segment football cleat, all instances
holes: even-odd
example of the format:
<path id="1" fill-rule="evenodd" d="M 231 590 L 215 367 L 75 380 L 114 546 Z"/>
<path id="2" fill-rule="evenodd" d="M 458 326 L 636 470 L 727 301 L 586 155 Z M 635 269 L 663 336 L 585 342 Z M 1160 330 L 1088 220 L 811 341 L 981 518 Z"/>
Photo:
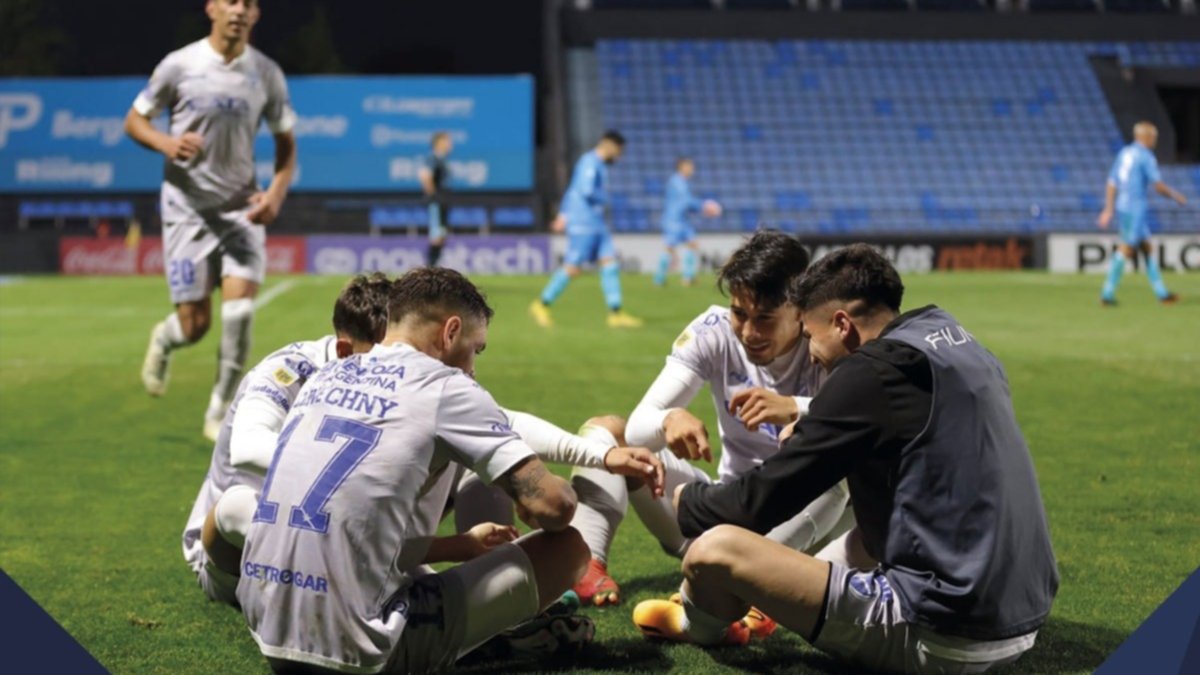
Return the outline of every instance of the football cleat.
<path id="1" fill-rule="evenodd" d="M 1172 292 L 1160 299 L 1160 303 L 1164 305 L 1168 305 L 1177 304 L 1180 300 L 1179 296 Z"/>
<path id="2" fill-rule="evenodd" d="M 752 635 L 756 638 L 765 640 L 773 634 L 778 627 L 778 623 L 756 608 L 752 607 L 742 621 L 747 627 Z"/>
<path id="3" fill-rule="evenodd" d="M 1103 307 L 1113 307 L 1117 306 L 1117 302 L 1115 298 L 1102 297 L 1100 302 Z"/>
<path id="4" fill-rule="evenodd" d="M 587 570 L 584 575 L 573 587 L 574 592 L 582 603 L 600 606 L 620 604 L 619 585 L 610 577 L 605 564 L 595 559 L 589 561 Z"/>
<path id="5" fill-rule="evenodd" d="M 607 320 L 607 326 L 615 328 L 636 328 L 643 326 L 643 321 L 626 313 L 621 310 L 609 313 Z"/>
<path id="6" fill-rule="evenodd" d="M 148 394 L 156 397 L 165 395 L 169 379 L 170 354 L 161 345 L 161 335 L 165 328 L 164 322 L 160 322 L 154 326 L 151 332 L 149 343 L 142 367 L 141 374 L 142 381 Z"/>
<path id="7" fill-rule="evenodd" d="M 646 600 L 636 606 L 633 613 L 633 621 L 646 639 L 680 642 L 693 642 L 684 629 L 685 611 L 682 605 L 666 600 Z M 747 625 L 739 619 L 729 625 L 719 645 L 724 646 L 744 646 L 750 641 L 751 633 Z"/>
<path id="8" fill-rule="evenodd" d="M 549 308 L 539 300 L 534 300 L 529 307 L 529 313 L 538 325 L 544 328 L 549 328 L 553 326 L 553 320 L 551 316 Z"/>
<path id="9" fill-rule="evenodd" d="M 593 641 L 595 633 L 595 625 L 588 617 L 571 613 L 564 613 L 555 609 L 560 600 L 538 616 L 501 633 L 482 645 L 477 651 L 478 656 L 489 660 L 510 659 L 552 659 L 577 654 Z"/>

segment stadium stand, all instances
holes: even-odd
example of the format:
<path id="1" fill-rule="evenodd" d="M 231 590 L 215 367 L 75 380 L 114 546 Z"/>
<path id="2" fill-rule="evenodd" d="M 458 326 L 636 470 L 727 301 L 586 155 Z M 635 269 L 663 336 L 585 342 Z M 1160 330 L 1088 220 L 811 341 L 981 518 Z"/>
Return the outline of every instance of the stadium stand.
<path id="1" fill-rule="evenodd" d="M 826 233 L 1091 231 L 1102 204 L 1104 181 L 1116 150 L 1125 143 L 1089 63 L 1090 56 L 1112 56 L 1125 65 L 1192 66 L 1200 63 L 1200 43 L 912 41 L 599 40 L 595 48 L 595 99 L 602 102 L 601 124 L 622 130 L 630 141 L 621 167 L 613 173 L 613 223 L 619 232 L 656 230 L 663 190 L 674 157 L 685 154 L 697 159 L 696 193 L 722 201 L 727 213 L 721 219 L 697 222 L 705 230 L 752 229 L 764 221 L 790 231 Z M 1152 197 L 1154 231 L 1195 231 L 1195 214 Z M 1200 201 L 1200 165 L 1163 166 L 1164 180 Z"/>

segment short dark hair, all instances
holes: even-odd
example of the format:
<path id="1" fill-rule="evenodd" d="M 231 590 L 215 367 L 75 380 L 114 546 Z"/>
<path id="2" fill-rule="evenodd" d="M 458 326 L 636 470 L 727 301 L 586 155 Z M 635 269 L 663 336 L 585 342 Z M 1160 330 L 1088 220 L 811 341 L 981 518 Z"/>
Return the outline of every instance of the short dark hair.
<path id="1" fill-rule="evenodd" d="M 459 315 L 465 319 L 489 322 L 494 314 L 483 293 L 469 280 L 457 271 L 440 267 L 420 267 L 406 273 L 393 282 L 389 303 L 389 321 L 395 324 L 414 314 L 425 321 L 441 321 L 452 315 Z"/>
<path id="2" fill-rule="evenodd" d="M 384 273 L 377 272 L 367 275 L 357 275 L 344 286 L 335 303 L 332 320 L 335 333 L 354 339 L 372 343 L 381 341 L 386 331 L 388 315 L 388 300 L 393 282 Z"/>
<path id="3" fill-rule="evenodd" d="M 809 262 L 809 253 L 797 238 L 776 230 L 760 230 L 754 234 L 734 252 L 720 270 L 718 277 L 718 287 L 723 294 L 742 293 L 750 295 L 755 303 L 766 308 L 774 308 L 787 301 L 787 291 L 792 280 L 804 274 Z"/>
<path id="4" fill-rule="evenodd" d="M 602 137 L 602 140 L 608 140 L 622 147 L 626 144 L 626 139 L 620 132 L 614 129 L 610 129 L 605 132 Z"/>
<path id="5" fill-rule="evenodd" d="M 692 163 L 693 161 L 690 157 L 686 156 L 681 156 L 676 159 L 675 163 L 675 167 L 676 171 L 681 170 L 683 163 Z"/>
<path id="6" fill-rule="evenodd" d="M 804 311 L 831 301 L 862 304 L 847 311 L 852 315 L 859 316 L 884 308 L 899 313 L 904 289 L 900 276 L 889 260 L 875 248 L 865 243 L 856 243 L 830 253 L 813 264 L 802 278 L 796 280 L 789 289 L 789 299 Z"/>

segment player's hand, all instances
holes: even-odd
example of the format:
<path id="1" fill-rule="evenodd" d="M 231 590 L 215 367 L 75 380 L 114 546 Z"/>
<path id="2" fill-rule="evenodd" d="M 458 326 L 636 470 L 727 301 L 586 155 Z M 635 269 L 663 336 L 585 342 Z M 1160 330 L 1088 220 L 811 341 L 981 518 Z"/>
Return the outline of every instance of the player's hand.
<path id="1" fill-rule="evenodd" d="M 679 458 L 689 460 L 697 460 L 702 458 L 706 461 L 712 462 L 712 454 L 708 438 L 708 434 L 703 422 L 684 409 L 680 408 L 671 411 L 664 420 L 663 427 L 668 448 Z"/>
<path id="2" fill-rule="evenodd" d="M 197 156 L 203 148 L 204 142 L 204 137 L 195 132 L 187 132 L 178 137 L 168 137 L 162 153 L 169 159 L 175 161 L 186 162 Z"/>
<path id="3" fill-rule="evenodd" d="M 1188 200 L 1185 195 L 1177 191 L 1174 196 L 1177 203 L 1181 206 L 1185 206 Z"/>
<path id="4" fill-rule="evenodd" d="M 559 213 L 551 223 L 551 231 L 557 233 L 561 233 L 565 231 L 567 223 L 566 215 Z"/>
<path id="5" fill-rule="evenodd" d="M 472 559 L 489 551 L 496 546 L 513 541 L 519 537 L 519 533 L 515 527 L 488 522 L 476 525 L 462 535 L 467 543 L 469 557 L 466 559 Z"/>
<path id="6" fill-rule="evenodd" d="M 640 447 L 613 447 L 605 454 L 604 461 L 606 469 L 612 474 L 641 479 L 650 490 L 655 498 L 662 497 L 664 493 L 665 470 L 661 461 L 655 454 L 646 448 Z"/>
<path id="7" fill-rule="evenodd" d="M 1099 228 L 1103 229 L 1107 229 L 1111 222 L 1113 215 L 1113 211 L 1106 208 L 1099 215 L 1096 222 Z"/>
<path id="8" fill-rule="evenodd" d="M 738 392 L 731 399 L 729 405 L 729 413 L 741 420 L 748 431 L 756 432 L 762 423 L 771 423 L 782 426 L 790 423 L 798 418 L 799 410 L 795 400 L 791 397 L 778 394 L 761 387 L 753 387 Z"/>
<path id="9" fill-rule="evenodd" d="M 721 216 L 723 212 L 721 205 L 717 202 L 713 200 L 705 200 L 702 207 L 702 212 L 705 217 L 714 218 Z"/>
<path id="10" fill-rule="evenodd" d="M 282 200 L 275 197 L 268 191 L 259 191 L 250 196 L 249 200 L 251 208 L 247 215 L 250 222 L 263 225 L 269 225 L 277 218 L 282 206 Z"/>

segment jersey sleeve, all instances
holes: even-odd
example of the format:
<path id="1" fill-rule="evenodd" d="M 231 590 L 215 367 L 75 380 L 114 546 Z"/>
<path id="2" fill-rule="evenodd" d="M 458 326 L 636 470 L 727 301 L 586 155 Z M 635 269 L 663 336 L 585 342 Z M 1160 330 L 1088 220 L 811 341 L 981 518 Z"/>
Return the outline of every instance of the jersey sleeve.
<path id="1" fill-rule="evenodd" d="M 487 483 L 491 483 L 528 458 L 537 455 L 512 429 L 508 418 L 489 393 L 465 374 L 456 374 L 448 379 L 439 402 L 436 424 L 436 436 L 448 449 L 455 460 L 474 471 Z"/>
<path id="2" fill-rule="evenodd" d="M 581 467 L 603 469 L 605 456 L 612 446 L 602 442 L 570 433 L 547 421 L 525 412 L 503 409 L 513 430 L 543 461 Z"/>
<path id="3" fill-rule="evenodd" d="M 720 355 L 719 351 L 720 347 L 717 332 L 722 321 L 729 321 L 720 308 L 712 307 L 691 323 L 674 341 L 672 350 L 667 359 L 668 364 L 678 364 L 687 368 L 704 380 L 710 380 L 713 371 L 713 367 Z"/>
<path id="4" fill-rule="evenodd" d="M 171 108 L 176 98 L 177 86 L 181 72 L 177 56 L 173 53 L 164 58 L 154 70 L 148 82 L 135 99 L 132 105 L 137 113 L 148 118 L 156 117 L 162 112 Z"/>
<path id="5" fill-rule="evenodd" d="M 241 469 L 263 474 L 269 465 L 282 424 L 304 383 L 316 368 L 306 359 L 293 356 L 276 358 L 251 371 L 234 417 L 230 439 L 230 462 Z"/>
<path id="6" fill-rule="evenodd" d="M 272 134 L 284 134 L 292 131 L 297 120 L 297 116 L 292 106 L 285 78 L 281 68 L 272 63 L 266 79 L 268 96 L 266 104 L 263 110 L 263 118 Z"/>

